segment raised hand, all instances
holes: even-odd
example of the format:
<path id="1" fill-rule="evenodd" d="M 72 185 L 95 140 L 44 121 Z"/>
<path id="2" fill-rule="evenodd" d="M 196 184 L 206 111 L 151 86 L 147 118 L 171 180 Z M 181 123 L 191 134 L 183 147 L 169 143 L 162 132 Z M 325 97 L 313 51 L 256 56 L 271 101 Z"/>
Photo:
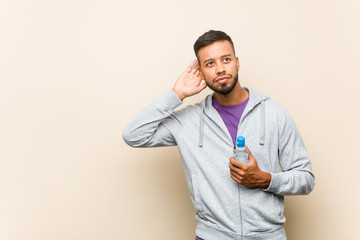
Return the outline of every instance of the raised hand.
<path id="1" fill-rule="evenodd" d="M 194 95 L 202 91 L 207 86 L 205 82 L 201 83 L 203 79 L 201 72 L 197 63 L 197 60 L 193 60 L 189 66 L 176 81 L 173 90 L 180 99 L 183 100 L 187 97 Z"/>

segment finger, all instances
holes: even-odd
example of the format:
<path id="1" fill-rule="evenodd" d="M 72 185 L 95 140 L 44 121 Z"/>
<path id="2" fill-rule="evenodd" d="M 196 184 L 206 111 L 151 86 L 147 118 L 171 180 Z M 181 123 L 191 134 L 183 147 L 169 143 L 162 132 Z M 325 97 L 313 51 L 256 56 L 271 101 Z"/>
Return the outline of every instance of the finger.
<path id="1" fill-rule="evenodd" d="M 231 178 L 233 179 L 240 184 L 241 184 L 242 180 L 243 182 L 243 177 L 240 176 L 234 172 L 231 171 L 230 174 Z"/>
<path id="2" fill-rule="evenodd" d="M 236 160 L 232 157 L 230 159 L 230 163 L 233 167 L 234 165 L 234 168 L 239 169 L 243 169 L 245 168 L 247 164 L 243 163 L 240 162 Z"/>
<path id="3" fill-rule="evenodd" d="M 253 156 L 247 145 L 246 144 L 245 148 L 248 153 L 248 156 L 249 162 L 252 161 L 256 161 L 255 157 Z"/>
<path id="4" fill-rule="evenodd" d="M 231 169 L 230 168 L 230 173 L 240 180 L 242 180 L 244 176 L 244 172 L 240 171 L 235 171 Z"/>
<path id="5" fill-rule="evenodd" d="M 190 73 L 197 63 L 197 62 L 196 58 L 195 60 L 193 60 L 189 66 L 188 65 L 187 72 Z"/>
<path id="6" fill-rule="evenodd" d="M 199 71 L 196 75 L 197 79 L 198 77 L 199 82 L 199 84 L 202 80 L 200 76 L 200 75 Z"/>
<path id="7" fill-rule="evenodd" d="M 205 79 L 202 73 L 201 69 L 199 69 L 200 77 L 202 80 L 206 80 Z"/>
<path id="8" fill-rule="evenodd" d="M 239 168 L 235 167 L 231 161 L 230 159 L 229 165 L 229 169 L 232 170 L 238 169 Z"/>
<path id="9" fill-rule="evenodd" d="M 248 146 L 246 144 L 245 148 L 249 155 L 252 155 L 250 150 Z"/>
<path id="10" fill-rule="evenodd" d="M 236 175 L 241 177 L 245 176 L 246 169 L 240 168 L 237 167 L 231 164 L 229 164 L 230 171 L 234 172 L 235 174 L 236 172 Z"/>
<path id="11" fill-rule="evenodd" d="M 230 157 L 229 167 L 232 168 L 239 168 L 237 166 L 238 162 L 232 157 Z"/>
<path id="12" fill-rule="evenodd" d="M 196 75 L 199 73 L 199 68 L 198 67 L 194 67 L 191 72 Z"/>
<path id="13" fill-rule="evenodd" d="M 238 179 L 231 175 L 231 177 L 236 183 L 241 184 L 241 183 Z"/>

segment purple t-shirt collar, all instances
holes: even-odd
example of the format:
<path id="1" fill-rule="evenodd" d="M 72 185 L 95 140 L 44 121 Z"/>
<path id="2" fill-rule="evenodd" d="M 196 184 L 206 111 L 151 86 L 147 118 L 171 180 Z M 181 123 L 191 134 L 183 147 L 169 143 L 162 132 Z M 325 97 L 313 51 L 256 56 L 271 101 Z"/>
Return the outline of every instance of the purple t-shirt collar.
<path id="1" fill-rule="evenodd" d="M 249 98 L 239 104 L 229 106 L 221 105 L 216 99 L 214 94 L 212 103 L 213 106 L 217 111 L 223 120 L 231 136 L 234 145 L 236 144 L 237 132 L 238 126 L 242 115 L 247 104 L 249 100 Z"/>

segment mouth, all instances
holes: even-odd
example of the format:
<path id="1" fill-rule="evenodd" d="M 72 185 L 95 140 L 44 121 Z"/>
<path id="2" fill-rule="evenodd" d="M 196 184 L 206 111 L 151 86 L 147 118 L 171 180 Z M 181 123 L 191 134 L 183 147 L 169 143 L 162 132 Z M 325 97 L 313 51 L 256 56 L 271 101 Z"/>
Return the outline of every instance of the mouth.
<path id="1" fill-rule="evenodd" d="M 223 77 L 216 78 L 215 81 L 216 82 L 220 83 L 224 83 L 230 79 L 232 77 L 228 76 L 221 76 Z"/>

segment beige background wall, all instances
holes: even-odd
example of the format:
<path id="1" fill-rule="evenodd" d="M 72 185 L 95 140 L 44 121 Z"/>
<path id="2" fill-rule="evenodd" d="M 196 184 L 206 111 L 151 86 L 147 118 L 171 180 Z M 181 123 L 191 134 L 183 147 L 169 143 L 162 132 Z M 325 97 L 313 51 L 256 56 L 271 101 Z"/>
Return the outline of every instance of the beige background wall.
<path id="1" fill-rule="evenodd" d="M 359 41 L 360 2 L 351 0 L 244 1 L 186 0 L 180 1 L 58 0 L 0 0 L 0 239 L 5 240 L 70 240 L 126 239 L 181 240 L 194 238 L 194 212 L 187 190 L 177 148 L 133 149 L 124 144 L 121 136 L 123 128 L 149 101 L 166 93 L 194 57 L 191 46 L 198 36 L 209 29 L 225 30 L 234 40 L 241 65 L 240 78 L 241 83 L 268 95 L 286 107 L 293 116 L 304 138 L 316 176 L 316 187 L 309 196 L 286 197 L 287 234 L 290 240 L 346 239 L 357 240 L 360 221 L 359 153 L 360 125 Z M 207 90 L 198 96 L 186 100 L 184 104 L 192 104 L 211 92 Z"/>

